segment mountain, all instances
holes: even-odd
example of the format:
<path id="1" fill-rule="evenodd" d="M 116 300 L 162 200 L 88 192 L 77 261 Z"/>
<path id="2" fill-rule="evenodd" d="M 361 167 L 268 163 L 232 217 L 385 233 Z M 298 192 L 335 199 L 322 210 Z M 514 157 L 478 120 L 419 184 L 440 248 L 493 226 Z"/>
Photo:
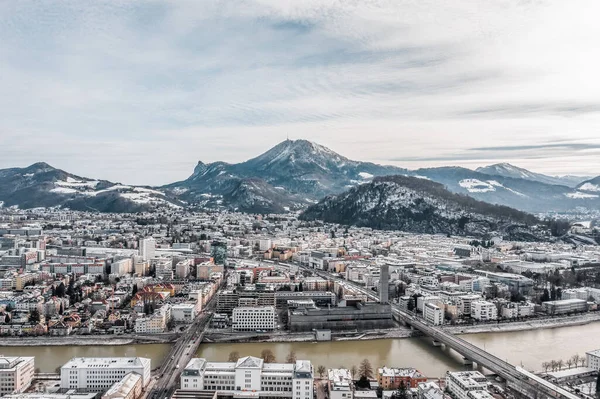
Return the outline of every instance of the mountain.
<path id="1" fill-rule="evenodd" d="M 600 176 L 599 176 L 592 179 L 584 181 L 576 187 L 577 192 L 580 196 L 585 197 L 592 199 L 600 197 Z"/>
<path id="2" fill-rule="evenodd" d="M 541 223 L 534 216 L 508 207 L 493 205 L 476 200 L 470 197 L 453 193 L 445 189 L 443 185 L 425 179 L 405 176 L 376 177 L 372 182 L 354 187 L 339 195 L 327 197 L 318 203 L 310 207 L 301 214 L 301 220 L 322 220 L 327 222 L 391 230 L 399 230 L 418 233 L 463 235 L 487 238 L 494 235 L 500 235 L 510 240 L 538 241 L 548 238 L 546 227 L 536 227 Z"/>
<path id="3" fill-rule="evenodd" d="M 548 184 L 568 186 L 569 187 L 575 187 L 588 178 L 589 177 L 577 176 L 550 176 L 538 173 L 532 172 L 526 169 L 515 166 L 508 163 L 500 163 L 478 168 L 475 171 L 494 176 L 499 176 L 532 181 Z"/>
<path id="4" fill-rule="evenodd" d="M 350 160 L 321 145 L 305 140 L 286 140 L 260 155 L 245 162 L 234 164 L 219 162 L 207 164 L 199 162 L 188 179 L 161 187 L 166 192 L 190 203 L 206 206 L 212 204 L 206 198 L 217 199 L 230 208 L 243 211 L 279 212 L 283 209 L 301 209 L 329 194 L 341 192 L 349 187 L 369 181 L 375 176 L 408 173 L 406 169 Z"/>
<path id="5" fill-rule="evenodd" d="M 180 206 L 179 201 L 167 198 L 164 194 L 151 188 L 122 185 L 103 180 L 96 180 L 78 176 L 53 167 L 42 161 L 23 168 L 0 169 L 0 201 L 5 206 L 17 206 L 24 208 L 60 206 L 76 210 L 93 210 L 103 212 L 136 212 L 148 210 L 161 206 Z"/>
<path id="6" fill-rule="evenodd" d="M 538 213 L 571 211 L 579 207 L 590 209 L 600 209 L 600 198 L 586 195 L 575 188 L 562 185 L 549 184 L 520 178 L 505 177 L 497 175 L 494 176 L 460 167 L 441 167 L 415 170 L 412 174 L 441 183 L 451 192 L 468 195 L 476 199 L 493 204 L 504 205 L 524 211 Z"/>

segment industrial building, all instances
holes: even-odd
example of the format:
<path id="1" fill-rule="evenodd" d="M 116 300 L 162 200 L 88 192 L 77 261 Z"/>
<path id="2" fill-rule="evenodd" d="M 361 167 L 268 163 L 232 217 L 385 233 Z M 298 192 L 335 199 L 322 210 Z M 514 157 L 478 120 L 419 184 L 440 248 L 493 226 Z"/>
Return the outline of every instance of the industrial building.
<path id="1" fill-rule="evenodd" d="M 290 331 L 296 332 L 301 331 L 311 331 L 315 329 L 347 330 L 352 329 L 378 329 L 389 328 L 393 326 L 391 308 L 389 304 L 369 303 L 357 303 L 356 306 L 352 306 L 318 309 L 305 309 L 292 311 L 288 311 L 288 322 Z"/>
<path id="2" fill-rule="evenodd" d="M 577 299 L 564 299 L 566 300 L 548 301 L 542 303 L 542 308 L 545 313 L 553 315 L 580 312 L 584 312 L 588 310 L 587 300 Z"/>

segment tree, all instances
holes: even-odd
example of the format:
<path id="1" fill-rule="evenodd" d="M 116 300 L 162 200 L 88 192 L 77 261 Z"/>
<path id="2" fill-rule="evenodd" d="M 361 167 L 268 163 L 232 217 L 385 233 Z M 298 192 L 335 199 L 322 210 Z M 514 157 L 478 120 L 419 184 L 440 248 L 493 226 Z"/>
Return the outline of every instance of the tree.
<path id="1" fill-rule="evenodd" d="M 61 282 L 58 286 L 55 291 L 56 296 L 59 297 L 63 298 L 65 295 L 65 290 L 66 292 L 65 286 L 63 282 Z"/>
<path id="2" fill-rule="evenodd" d="M 373 377 L 373 369 L 371 364 L 369 360 L 368 359 L 364 359 L 360 364 L 358 372 L 360 377 L 362 378 L 363 377 L 367 379 L 372 379 Z"/>
<path id="3" fill-rule="evenodd" d="M 571 359 L 575 367 L 577 367 L 580 360 L 580 355 L 578 354 L 574 354 L 576 355 L 573 355 Z"/>
<path id="4" fill-rule="evenodd" d="M 598 372 L 598 374 L 596 384 L 596 390 L 597 396 L 600 395 L 600 372 Z"/>
<path id="5" fill-rule="evenodd" d="M 240 356 L 239 352 L 235 351 L 231 351 L 233 352 L 230 352 L 228 360 L 230 362 L 237 362 L 237 361 L 240 357 Z"/>
<path id="6" fill-rule="evenodd" d="M 407 388 L 404 382 L 405 381 L 401 381 L 399 386 L 392 396 L 395 399 L 408 399 Z"/>
<path id="7" fill-rule="evenodd" d="M 288 355 L 286 359 L 286 363 L 296 363 L 297 358 L 296 356 L 296 352 L 293 350 L 291 350 Z"/>
<path id="8" fill-rule="evenodd" d="M 573 363 L 572 358 L 569 358 L 566 362 L 567 367 L 570 369 L 572 367 Z"/>
<path id="9" fill-rule="evenodd" d="M 559 371 L 564 367 L 564 361 L 562 360 L 558 360 L 557 362 L 557 366 Z"/>
<path id="10" fill-rule="evenodd" d="M 550 367 L 552 371 L 555 371 L 557 368 L 557 362 L 554 360 L 553 359 L 550 363 Z"/>
<path id="11" fill-rule="evenodd" d="M 586 358 L 584 357 L 580 357 L 580 361 L 581 367 L 584 367 L 585 366 Z"/>
<path id="12" fill-rule="evenodd" d="M 299 292 L 303 292 L 303 285 L 301 281 L 298 285 L 298 290 Z"/>
<path id="13" fill-rule="evenodd" d="M 550 368 L 550 363 L 548 362 L 543 362 L 542 365 L 543 370 L 544 368 L 545 373 L 547 373 Z"/>
<path id="14" fill-rule="evenodd" d="M 352 367 L 350 369 L 351 377 L 352 379 L 356 379 L 358 375 L 358 369 L 356 365 L 352 365 Z"/>
<path id="15" fill-rule="evenodd" d="M 357 388 L 370 389 L 370 382 L 368 378 L 363 376 L 355 383 L 355 384 Z"/>
<path id="16" fill-rule="evenodd" d="M 276 361 L 275 355 L 273 353 L 270 349 L 264 349 L 261 353 L 261 357 L 264 361 L 266 363 L 275 363 Z"/>
<path id="17" fill-rule="evenodd" d="M 36 323 L 36 324 L 40 322 L 40 314 L 38 310 L 37 309 L 33 309 L 30 313 L 29 319 L 31 323 Z"/>
<path id="18" fill-rule="evenodd" d="M 326 369 L 323 365 L 319 365 L 317 368 L 317 373 L 319 374 L 320 378 L 322 378 L 326 371 Z"/>
<path id="19" fill-rule="evenodd" d="M 381 399 L 383 396 L 383 388 L 380 386 L 378 386 L 376 390 L 376 392 L 377 398 Z"/>
<path id="20" fill-rule="evenodd" d="M 132 288 L 132 297 L 135 296 L 138 291 L 138 288 L 137 284 L 134 284 Z"/>

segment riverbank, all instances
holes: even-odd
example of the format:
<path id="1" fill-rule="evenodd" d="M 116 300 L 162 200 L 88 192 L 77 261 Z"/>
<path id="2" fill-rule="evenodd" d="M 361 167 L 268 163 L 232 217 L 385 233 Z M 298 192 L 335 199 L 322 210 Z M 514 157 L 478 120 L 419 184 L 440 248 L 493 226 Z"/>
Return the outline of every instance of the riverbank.
<path id="1" fill-rule="evenodd" d="M 138 344 L 158 344 L 171 343 L 176 341 L 179 335 L 177 334 L 162 334 L 158 335 L 150 335 L 146 336 L 136 335 L 87 335 L 65 336 L 43 336 L 31 337 L 3 336 L 0 340 L 0 347 L 41 346 L 87 346 L 91 345 L 98 346 L 118 346 Z"/>
<path id="2" fill-rule="evenodd" d="M 94 335 L 58 337 L 54 336 L 24 337 L 1 337 L 0 342 L 0 347 L 23 346 L 85 346 L 89 345 L 108 346 L 117 346 L 139 344 L 161 344 L 175 342 L 179 335 L 175 333 L 169 334 L 137 335 Z M 600 312 L 585 314 L 560 318 L 536 319 L 520 322 L 479 324 L 475 325 L 443 326 L 444 330 L 456 335 L 490 333 L 527 331 L 584 325 L 600 321 Z M 213 330 L 206 335 L 204 343 L 242 343 L 265 342 L 279 343 L 294 342 L 315 342 L 315 337 L 312 332 L 298 333 L 255 334 L 257 333 L 243 334 Z M 399 327 L 391 329 L 348 332 L 333 332 L 331 341 L 360 341 L 411 338 L 419 334 L 407 327 Z"/>
<path id="3" fill-rule="evenodd" d="M 562 327 L 568 327 L 584 325 L 600 321 L 600 312 L 596 312 L 558 318 L 536 319 L 520 322 L 500 323 L 501 324 L 494 323 L 463 326 L 447 326 L 443 327 L 444 330 L 456 335 L 465 334 L 493 333 L 502 332 L 512 332 L 559 328 Z"/>

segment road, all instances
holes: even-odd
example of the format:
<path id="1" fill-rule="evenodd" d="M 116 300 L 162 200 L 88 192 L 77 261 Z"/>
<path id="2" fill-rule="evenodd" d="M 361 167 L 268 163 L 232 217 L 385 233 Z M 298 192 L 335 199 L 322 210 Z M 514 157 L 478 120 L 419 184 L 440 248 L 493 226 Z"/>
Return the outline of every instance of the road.
<path id="1" fill-rule="evenodd" d="M 187 364 L 195 355 L 204 335 L 204 331 L 210 319 L 216 300 L 216 294 L 207 305 L 203 311 L 194 321 L 185 332 L 173 345 L 165 361 L 158 371 L 158 378 L 146 396 L 146 398 L 157 399 L 170 398 L 175 389 L 181 372 Z"/>

